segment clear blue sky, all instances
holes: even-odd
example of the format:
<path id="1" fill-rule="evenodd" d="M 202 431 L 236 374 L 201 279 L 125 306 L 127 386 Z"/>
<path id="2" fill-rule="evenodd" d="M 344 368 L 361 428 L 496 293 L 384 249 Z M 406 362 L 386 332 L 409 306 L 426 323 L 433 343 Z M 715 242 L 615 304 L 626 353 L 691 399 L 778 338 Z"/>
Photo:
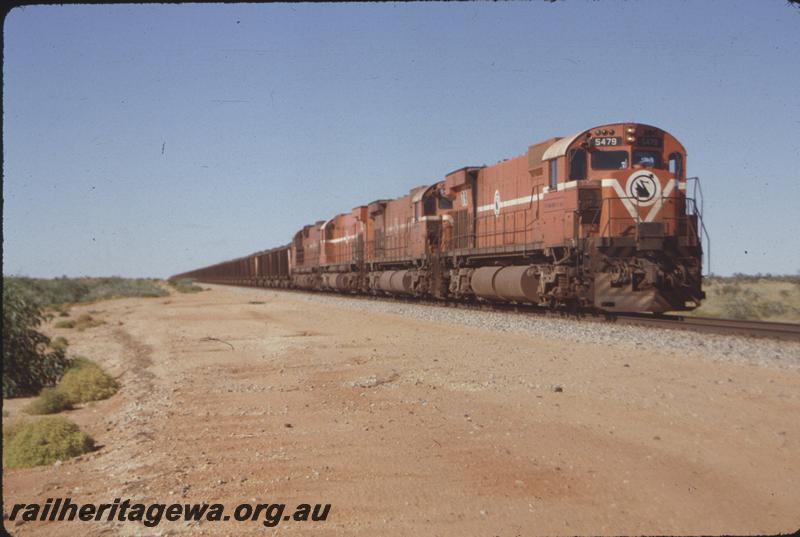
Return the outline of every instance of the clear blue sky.
<path id="1" fill-rule="evenodd" d="M 712 270 L 717 273 L 748 272 L 797 273 L 800 268 L 800 61 L 800 11 L 783 0 L 755 1 L 381 4 L 93 5 L 23 7 L 11 11 L 4 23 L 4 273 L 46 277 L 61 275 L 164 276 L 288 242 L 298 228 L 377 198 L 398 196 L 464 165 L 487 164 L 523 153 L 529 144 L 611 121 L 628 120 L 654 124 L 675 134 L 688 149 L 688 173 L 703 178 L 707 224 L 712 238 Z"/>

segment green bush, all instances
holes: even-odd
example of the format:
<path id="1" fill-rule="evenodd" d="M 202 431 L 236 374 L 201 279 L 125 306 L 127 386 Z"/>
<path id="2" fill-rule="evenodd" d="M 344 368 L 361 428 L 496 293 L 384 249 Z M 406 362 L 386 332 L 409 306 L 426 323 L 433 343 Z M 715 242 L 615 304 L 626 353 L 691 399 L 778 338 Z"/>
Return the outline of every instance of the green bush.
<path id="1" fill-rule="evenodd" d="M 6 281 L 12 281 L 19 286 L 30 299 L 41 306 L 66 304 L 78 302 L 82 296 L 86 295 L 89 291 L 89 287 L 83 282 L 77 279 L 71 279 L 64 277 L 50 280 L 29 278 L 25 277 L 17 277 L 13 278 L 6 278 Z"/>
<path id="2" fill-rule="evenodd" d="M 65 418 L 56 416 L 48 416 L 29 422 L 4 428 L 3 441 L 3 464 L 5 468 L 27 467 L 51 464 L 59 460 L 63 460 L 83 454 L 92 450 L 94 446 L 94 442 L 92 438 L 83 432 L 73 423 Z"/>
<path id="3" fill-rule="evenodd" d="M 38 397 L 27 406 L 24 410 L 29 414 L 35 415 L 54 414 L 66 410 L 72 409 L 72 403 L 67 395 L 58 388 L 44 388 Z"/>
<path id="4" fill-rule="evenodd" d="M 2 386 L 4 398 L 36 394 L 45 386 L 54 384 L 69 363 L 63 350 L 49 348 L 50 339 L 35 329 L 45 320 L 42 309 L 13 281 L 5 281 L 3 287 L 3 347 L 2 351 L 3 369 Z"/>
<path id="5" fill-rule="evenodd" d="M 185 279 L 183 280 L 169 280 L 168 284 L 172 287 L 178 292 L 183 293 L 194 293 L 198 292 L 203 291 L 203 288 L 199 286 L 194 284 L 192 280 Z"/>
<path id="6" fill-rule="evenodd" d="M 115 379 L 107 374 L 96 364 L 81 357 L 75 359 L 58 384 L 57 390 L 64 394 L 72 404 L 101 400 L 112 396 L 118 391 L 119 386 Z"/>
<path id="7" fill-rule="evenodd" d="M 147 279 L 129 279 L 117 277 L 110 277 L 108 278 L 94 278 L 86 279 L 90 289 L 88 294 L 80 298 L 82 302 L 89 302 L 113 298 L 136 297 L 160 297 L 167 296 L 169 293 L 155 282 Z"/>
<path id="8" fill-rule="evenodd" d="M 90 302 L 105 299 L 127 297 L 156 297 L 165 296 L 169 293 L 159 286 L 157 281 L 153 281 L 146 279 L 130 279 L 117 277 L 95 278 L 72 278 L 39 279 L 23 277 L 10 277 L 5 279 L 18 286 L 31 301 L 41 306 L 53 306 L 61 317 L 65 311 L 64 305 L 82 302 Z"/>

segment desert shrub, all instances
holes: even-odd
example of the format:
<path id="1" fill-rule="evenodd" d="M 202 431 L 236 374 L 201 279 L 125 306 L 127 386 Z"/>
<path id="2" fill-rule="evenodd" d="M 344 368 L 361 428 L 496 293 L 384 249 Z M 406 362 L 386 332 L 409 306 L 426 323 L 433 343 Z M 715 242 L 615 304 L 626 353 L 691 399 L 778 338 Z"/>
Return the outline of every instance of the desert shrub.
<path id="1" fill-rule="evenodd" d="M 88 302 L 105 299 L 127 297 L 154 297 L 165 296 L 169 293 L 159 286 L 157 281 L 146 279 L 132 279 L 117 277 L 95 278 L 71 278 L 39 279 L 23 277 L 10 277 L 5 280 L 14 282 L 31 301 L 41 306 L 50 306 L 55 308 L 59 316 L 64 316 L 65 309 L 62 305 L 83 302 Z"/>
<path id="2" fill-rule="evenodd" d="M 738 285 L 734 284 L 725 284 L 720 287 L 717 291 L 718 294 L 725 295 L 736 295 L 740 293 L 741 289 Z"/>
<path id="3" fill-rule="evenodd" d="M 83 432 L 73 423 L 65 418 L 56 416 L 48 416 L 33 421 L 11 427 L 10 431 L 4 431 L 3 440 L 3 465 L 7 468 L 24 467 L 51 464 L 58 460 L 63 460 L 83 454 L 92 450 L 94 446 L 94 442 L 92 438 Z"/>
<path id="4" fill-rule="evenodd" d="M 702 306 L 692 313 L 697 315 L 714 316 L 746 320 L 767 320 L 787 322 L 800 322 L 800 288 L 797 283 L 798 276 L 788 275 L 757 274 L 752 275 L 737 274 L 729 277 L 716 276 L 704 279 L 704 287 L 707 293 L 707 297 Z"/>
<path id="5" fill-rule="evenodd" d="M 75 328 L 79 331 L 84 331 L 85 329 L 95 327 L 105 323 L 99 320 L 94 319 L 90 314 L 84 313 L 79 316 L 75 322 Z"/>
<path id="6" fill-rule="evenodd" d="M 107 278 L 95 278 L 87 279 L 90 289 L 88 294 L 81 298 L 81 302 L 88 302 L 112 298 L 137 297 L 160 297 L 167 296 L 169 293 L 155 282 L 147 279 L 131 279 L 116 277 L 109 277 Z"/>
<path id="7" fill-rule="evenodd" d="M 757 320 L 761 318 L 758 307 L 751 301 L 747 299 L 736 298 L 730 301 L 726 306 L 727 317 L 739 320 Z"/>
<path id="8" fill-rule="evenodd" d="M 34 302 L 13 282 L 5 281 L 3 288 L 3 347 L 2 352 L 3 368 L 2 387 L 4 397 L 13 397 L 38 393 L 45 386 L 54 384 L 69 363 L 63 350 L 49 348 L 50 339 L 36 329 L 45 319 L 42 308 Z"/>
<path id="9" fill-rule="evenodd" d="M 784 303 L 772 300 L 766 300 L 757 303 L 757 307 L 762 318 L 765 318 L 784 315 L 789 312 L 790 308 L 786 305 Z"/>
<path id="10" fill-rule="evenodd" d="M 50 304 L 46 305 L 51 309 L 56 316 L 61 317 L 69 317 L 70 314 L 68 306 L 65 304 Z"/>
<path id="11" fill-rule="evenodd" d="M 66 304 L 76 302 L 89 291 L 88 286 L 77 279 L 71 279 L 64 277 L 47 280 L 23 277 L 7 278 L 7 280 L 16 283 L 30 299 L 41 306 Z"/>
<path id="12" fill-rule="evenodd" d="M 194 293 L 198 292 L 203 291 L 203 288 L 193 283 L 193 281 L 188 279 L 182 280 L 169 280 L 168 284 L 172 287 L 178 292 L 183 293 Z"/>
<path id="13" fill-rule="evenodd" d="M 796 283 L 800 282 L 800 273 L 796 275 L 787 274 L 781 275 L 774 275 L 770 273 L 765 274 L 759 273 L 750 275 L 739 273 L 735 273 L 731 276 L 726 276 L 710 275 L 704 278 L 704 282 L 717 284 L 736 283 L 753 283 L 761 281 L 774 282 L 781 282 Z"/>
<path id="14" fill-rule="evenodd" d="M 7 423 L 3 423 L 2 432 L 3 442 L 3 446 L 6 446 L 17 432 L 25 425 L 25 422 L 20 420 L 12 420 Z"/>
<path id="15" fill-rule="evenodd" d="M 756 301 L 761 299 L 761 295 L 752 288 L 743 289 L 741 294 L 743 298 L 750 299 L 748 300 Z"/>
<path id="16" fill-rule="evenodd" d="M 72 404 L 68 396 L 61 390 L 57 388 L 44 388 L 38 397 L 27 406 L 24 410 L 29 414 L 35 415 L 54 414 L 66 410 L 72 409 Z"/>
<path id="17" fill-rule="evenodd" d="M 74 329 L 81 331 L 104 324 L 105 321 L 94 319 L 90 314 L 84 313 L 74 320 L 65 320 L 57 321 L 54 325 L 55 328 Z"/>
<path id="18" fill-rule="evenodd" d="M 67 347 L 68 347 L 69 343 L 67 339 L 61 336 L 56 336 L 58 337 L 53 338 L 50 343 L 50 347 L 55 350 L 66 351 Z"/>
<path id="19" fill-rule="evenodd" d="M 101 400 L 112 396 L 118 391 L 119 386 L 116 380 L 105 372 L 95 363 L 87 359 L 78 357 L 73 362 L 61 379 L 56 389 L 64 394 L 72 404 Z"/>

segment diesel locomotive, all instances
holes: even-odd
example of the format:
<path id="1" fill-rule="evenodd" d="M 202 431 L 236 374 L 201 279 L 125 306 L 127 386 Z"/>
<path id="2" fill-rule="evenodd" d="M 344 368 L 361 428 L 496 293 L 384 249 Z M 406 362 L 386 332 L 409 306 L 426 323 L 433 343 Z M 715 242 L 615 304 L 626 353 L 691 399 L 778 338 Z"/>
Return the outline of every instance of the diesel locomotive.
<path id="1" fill-rule="evenodd" d="M 703 229 L 699 180 L 686 177 L 686 150 L 678 140 L 663 129 L 638 123 L 614 123 L 591 128 L 568 137 L 554 137 L 530 146 L 525 154 L 488 166 L 466 166 L 453 171 L 434 184 L 416 187 L 400 198 L 376 200 L 347 212 L 302 227 L 287 245 L 172 276 L 211 283 L 425 297 L 435 299 L 508 302 L 557 308 L 584 309 L 612 312 L 660 312 L 689 310 L 698 307 L 704 296 L 702 288 Z"/>

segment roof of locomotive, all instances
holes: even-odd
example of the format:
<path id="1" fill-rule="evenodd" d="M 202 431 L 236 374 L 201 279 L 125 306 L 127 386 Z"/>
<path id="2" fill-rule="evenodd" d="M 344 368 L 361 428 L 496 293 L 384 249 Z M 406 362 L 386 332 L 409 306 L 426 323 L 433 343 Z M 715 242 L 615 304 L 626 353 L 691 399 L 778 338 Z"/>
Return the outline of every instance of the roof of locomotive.
<path id="1" fill-rule="evenodd" d="M 558 140 L 548 147 L 542 156 L 542 161 L 548 160 L 559 157 L 564 156 L 567 150 L 577 139 L 594 130 L 611 127 L 622 124 L 655 129 L 674 138 L 669 132 L 658 127 L 646 124 L 633 122 L 627 123 L 623 121 L 618 123 L 609 123 L 592 127 L 581 131 L 573 135 L 562 138 Z"/>

